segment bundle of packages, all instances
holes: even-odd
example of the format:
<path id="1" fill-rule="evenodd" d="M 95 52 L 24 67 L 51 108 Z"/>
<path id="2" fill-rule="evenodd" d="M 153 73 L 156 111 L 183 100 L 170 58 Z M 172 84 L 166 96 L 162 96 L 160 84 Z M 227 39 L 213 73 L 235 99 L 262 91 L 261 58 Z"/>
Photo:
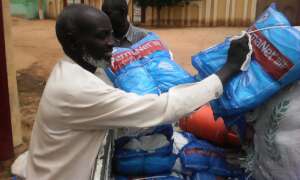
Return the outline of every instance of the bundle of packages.
<path id="1" fill-rule="evenodd" d="M 247 34 L 251 37 L 251 41 L 253 50 L 252 58 L 248 70 L 241 73 L 230 81 L 224 88 L 223 96 L 219 99 L 212 102 L 211 104 L 215 114 L 224 118 L 226 117 L 239 115 L 248 111 L 256 107 L 268 99 L 282 88 L 300 78 L 300 33 L 296 28 L 292 27 L 287 19 L 283 14 L 276 10 L 275 4 L 272 4 L 256 22 L 247 30 Z M 204 78 L 218 71 L 226 63 L 228 50 L 230 46 L 231 39 L 227 38 L 224 43 L 218 45 L 203 51 L 193 57 L 192 61 L 193 65 L 199 72 L 199 77 Z"/>
<path id="2" fill-rule="evenodd" d="M 142 180 L 184 180 L 184 176 L 183 178 L 182 176 L 175 173 L 171 173 L 173 174 L 161 175 L 157 176 L 145 177 L 130 177 L 118 176 L 114 179 L 117 180 L 135 180 L 139 179 Z M 205 180 L 204 178 L 203 180 Z"/>
<path id="3" fill-rule="evenodd" d="M 130 177 L 135 176 L 152 176 L 162 174 L 167 174 L 171 173 L 173 167 L 176 159 L 176 157 L 173 153 L 173 140 L 172 142 L 173 129 L 170 129 L 170 126 L 166 125 L 158 127 L 154 132 L 148 134 L 144 134 L 140 136 L 134 137 L 123 137 L 116 140 L 115 150 L 114 157 L 114 169 L 116 174 Z"/>
<path id="4" fill-rule="evenodd" d="M 173 151 L 177 154 L 180 161 L 175 163 L 179 163 L 180 167 L 175 167 L 172 169 L 192 179 L 199 179 L 201 176 L 204 180 L 206 176 L 207 180 L 219 177 L 228 178 L 238 178 L 244 176 L 244 171 L 238 166 L 227 161 L 227 150 L 219 147 L 208 142 L 204 140 L 198 139 L 190 133 L 185 132 L 181 133 L 175 132 L 173 136 L 174 140 L 174 146 Z"/>
<path id="5" fill-rule="evenodd" d="M 170 52 L 161 41 L 157 35 L 153 33 L 149 33 L 146 37 L 133 45 L 129 48 L 114 48 L 112 65 L 111 68 L 106 70 L 109 77 L 116 87 L 128 92 L 136 93 L 141 95 L 148 94 L 160 94 L 169 90 L 170 88 L 179 84 L 194 82 L 194 78 L 189 74 L 173 60 Z M 149 176 L 170 173 L 175 162 L 176 158 L 172 153 L 172 143 L 170 134 L 174 132 L 171 125 L 167 125 L 146 129 L 123 129 L 118 132 L 118 137 L 122 137 L 116 140 L 114 160 L 115 159 L 114 169 L 118 175 L 131 176 Z"/>
<path id="6" fill-rule="evenodd" d="M 214 175 L 206 172 L 196 172 L 198 173 L 194 173 L 192 177 L 191 176 L 190 180 L 219 180 L 226 179 L 219 176 Z"/>
<path id="7" fill-rule="evenodd" d="M 172 87 L 181 84 L 194 82 L 194 78 L 189 74 L 180 66 L 173 60 L 170 52 L 161 41 L 157 35 L 153 33 L 149 33 L 146 37 L 133 45 L 129 48 L 115 48 L 113 54 L 112 67 L 106 71 L 115 86 L 128 92 L 133 92 L 141 95 L 150 93 L 155 94 L 159 94 L 168 91 Z"/>

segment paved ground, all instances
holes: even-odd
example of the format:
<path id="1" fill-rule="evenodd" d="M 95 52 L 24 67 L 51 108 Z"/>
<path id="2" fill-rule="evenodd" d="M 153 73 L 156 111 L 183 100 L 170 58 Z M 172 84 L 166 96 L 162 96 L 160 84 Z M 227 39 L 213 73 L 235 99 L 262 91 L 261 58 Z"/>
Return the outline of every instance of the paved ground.
<path id="1" fill-rule="evenodd" d="M 37 21 L 30 21 L 13 17 L 13 28 L 12 26 L 13 36 L 14 54 L 15 64 L 18 71 L 17 76 L 22 118 L 21 117 L 24 136 L 24 144 L 17 149 L 17 154 L 23 151 L 27 148 L 30 137 L 31 130 L 40 97 L 47 78 L 53 66 L 59 58 L 63 56 L 63 53 L 55 37 L 55 21 L 51 20 Z M 243 28 L 191 28 L 169 29 L 150 29 L 159 34 L 162 39 L 172 51 L 174 54 L 175 60 L 191 73 L 195 73 L 191 65 L 191 56 L 204 49 L 224 40 L 225 36 L 234 35 L 241 31 Z M 0 162 L 0 179 L 9 179 L 9 167 L 12 161 Z"/>

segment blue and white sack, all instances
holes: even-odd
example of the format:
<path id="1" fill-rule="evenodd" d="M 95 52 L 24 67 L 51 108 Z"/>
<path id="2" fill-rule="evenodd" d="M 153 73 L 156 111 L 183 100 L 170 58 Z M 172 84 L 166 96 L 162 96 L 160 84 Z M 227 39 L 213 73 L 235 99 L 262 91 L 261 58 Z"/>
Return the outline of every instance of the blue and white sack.
<path id="1" fill-rule="evenodd" d="M 187 83 L 191 83 L 195 81 L 193 77 L 174 61 L 170 52 L 155 33 L 148 33 L 148 35 L 144 38 L 130 47 L 131 48 L 114 48 L 112 59 L 113 59 L 111 68 L 106 70 L 107 74 L 115 85 L 115 86 L 128 92 L 133 92 L 139 94 L 150 94 L 148 93 L 159 94 L 168 91 L 172 87 L 181 84 Z"/>
<path id="2" fill-rule="evenodd" d="M 242 72 L 228 83 L 224 88 L 224 93 L 220 99 L 216 100 L 211 103 L 215 114 L 223 117 L 239 115 L 256 107 L 268 99 L 282 88 L 300 78 L 300 31 L 290 25 L 290 24 L 286 17 L 276 9 L 275 4 L 272 4 L 246 32 L 250 35 L 253 51 L 252 58 L 248 70 Z M 216 46 L 203 51 L 192 57 L 193 66 L 197 69 L 201 78 L 204 78 L 218 71 L 226 63 L 228 50 L 230 46 L 231 39 L 227 38 L 224 42 Z"/>

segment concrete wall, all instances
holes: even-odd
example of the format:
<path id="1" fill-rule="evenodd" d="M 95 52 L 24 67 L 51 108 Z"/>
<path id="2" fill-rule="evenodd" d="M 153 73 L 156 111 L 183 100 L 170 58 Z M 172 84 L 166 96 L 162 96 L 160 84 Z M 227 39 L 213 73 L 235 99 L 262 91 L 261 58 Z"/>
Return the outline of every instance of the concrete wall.
<path id="1" fill-rule="evenodd" d="M 193 0 L 188 4 L 184 4 L 172 7 L 166 7 L 161 9 L 160 16 L 160 25 L 163 26 L 226 26 L 244 26 L 248 25 L 255 20 L 256 14 L 256 10 L 257 0 Z M 148 7 L 146 10 L 145 25 L 152 26 L 158 24 L 157 13 L 156 15 L 157 10 L 156 8 Z"/>

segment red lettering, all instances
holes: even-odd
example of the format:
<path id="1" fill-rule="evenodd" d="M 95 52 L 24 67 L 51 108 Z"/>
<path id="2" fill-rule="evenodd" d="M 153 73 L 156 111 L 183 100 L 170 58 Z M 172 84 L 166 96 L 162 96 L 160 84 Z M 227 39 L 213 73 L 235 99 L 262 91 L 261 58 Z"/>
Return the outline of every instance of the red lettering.
<path id="1" fill-rule="evenodd" d="M 278 80 L 282 78 L 294 65 L 288 58 L 284 55 L 266 38 L 264 36 L 261 32 L 257 31 L 255 27 L 253 27 L 248 31 L 256 31 L 251 34 L 251 41 L 253 49 L 254 55 L 258 63 L 263 67 L 265 71 L 275 79 Z"/>
<path id="2" fill-rule="evenodd" d="M 116 54 L 113 55 L 112 59 L 112 69 L 115 73 L 117 71 L 126 65 L 132 62 L 140 59 L 157 51 L 166 49 L 160 40 L 154 40 L 145 43 L 138 47 L 131 50 L 126 51 Z"/>
<path id="3" fill-rule="evenodd" d="M 213 152 L 204 151 L 204 150 L 197 148 L 192 148 L 190 149 L 185 149 L 184 151 L 186 155 L 190 155 L 197 154 L 204 156 L 215 157 L 223 157 L 223 155 L 219 153 Z"/>

